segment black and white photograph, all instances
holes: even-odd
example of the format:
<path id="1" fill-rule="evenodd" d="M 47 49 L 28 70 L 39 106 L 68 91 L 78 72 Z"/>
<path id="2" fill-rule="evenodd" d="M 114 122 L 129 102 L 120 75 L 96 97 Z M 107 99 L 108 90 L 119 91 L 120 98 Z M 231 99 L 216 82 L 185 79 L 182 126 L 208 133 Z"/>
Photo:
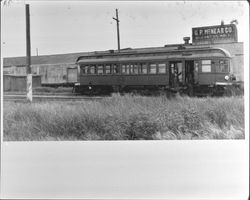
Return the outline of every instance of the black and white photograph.
<path id="1" fill-rule="evenodd" d="M 249 7 L 248 1 L 89 1 L 1 0 L 1 196 L 6 199 L 19 198 L 34 198 L 131 199 L 248 199 L 249 157 Z"/>

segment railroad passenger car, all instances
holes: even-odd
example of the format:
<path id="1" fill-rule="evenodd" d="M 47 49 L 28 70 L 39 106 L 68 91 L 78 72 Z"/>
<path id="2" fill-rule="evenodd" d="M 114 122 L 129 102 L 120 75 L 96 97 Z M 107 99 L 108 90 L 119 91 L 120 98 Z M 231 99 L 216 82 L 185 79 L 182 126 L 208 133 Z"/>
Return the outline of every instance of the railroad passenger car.
<path id="1" fill-rule="evenodd" d="M 165 49 L 148 49 L 141 51 L 131 49 L 125 52 L 118 52 L 100 53 L 95 55 L 81 56 L 77 59 L 78 71 L 78 79 L 74 87 L 76 93 L 89 94 L 95 94 L 117 92 L 132 92 L 149 93 L 158 91 L 163 92 L 178 92 L 198 95 L 209 94 L 223 93 L 227 86 L 237 85 L 236 77 L 231 72 L 232 63 L 230 53 L 224 49 L 220 48 L 206 47 L 187 47 L 181 45 L 169 50 Z"/>

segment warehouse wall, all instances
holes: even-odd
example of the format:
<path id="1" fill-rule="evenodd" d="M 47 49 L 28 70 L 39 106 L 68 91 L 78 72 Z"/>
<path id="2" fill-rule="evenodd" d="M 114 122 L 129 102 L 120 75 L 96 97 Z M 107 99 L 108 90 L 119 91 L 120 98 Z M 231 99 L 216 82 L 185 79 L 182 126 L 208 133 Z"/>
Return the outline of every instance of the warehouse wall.
<path id="1" fill-rule="evenodd" d="M 72 83 L 77 81 L 77 65 L 73 64 L 43 64 L 41 65 L 31 65 L 31 73 L 35 75 L 41 75 L 41 83 L 44 84 L 65 84 L 69 82 Z M 21 75 L 25 75 L 26 73 L 26 66 L 8 66 L 3 69 L 4 74 Z"/>
<path id="2" fill-rule="evenodd" d="M 38 74 L 42 76 L 42 84 L 63 84 L 67 83 L 69 79 L 68 76 L 68 69 L 72 69 L 70 68 L 76 69 L 76 65 L 74 64 L 54 64 L 52 65 L 38 65 L 32 66 L 32 72 Z M 75 72 L 75 76 L 77 77 L 77 69 Z M 72 72 L 70 75 L 72 76 Z M 72 80 L 72 78 L 70 79 Z"/>
<path id="3" fill-rule="evenodd" d="M 3 74 L 23 75 L 27 74 L 26 73 L 26 66 L 4 66 L 3 70 Z"/>
<path id="4" fill-rule="evenodd" d="M 26 76 L 14 75 L 3 75 L 3 85 L 4 91 L 26 91 Z M 37 76 L 37 75 L 32 77 L 32 86 L 33 88 L 37 87 L 41 87 L 41 76 Z"/>

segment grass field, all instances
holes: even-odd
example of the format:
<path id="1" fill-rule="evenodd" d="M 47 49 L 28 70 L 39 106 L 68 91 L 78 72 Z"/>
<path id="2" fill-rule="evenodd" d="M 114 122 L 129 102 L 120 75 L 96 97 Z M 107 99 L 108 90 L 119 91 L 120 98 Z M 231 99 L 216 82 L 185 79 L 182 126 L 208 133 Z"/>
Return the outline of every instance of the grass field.
<path id="1" fill-rule="evenodd" d="M 244 139 L 244 97 L 200 98 L 179 97 L 168 99 L 165 97 L 150 97 L 132 96 L 128 95 L 124 96 L 115 95 L 111 97 L 107 97 L 100 101 L 67 102 L 27 103 L 4 102 L 3 118 L 4 138 L 5 141 L 52 140 L 157 140 L 202 139 Z"/>

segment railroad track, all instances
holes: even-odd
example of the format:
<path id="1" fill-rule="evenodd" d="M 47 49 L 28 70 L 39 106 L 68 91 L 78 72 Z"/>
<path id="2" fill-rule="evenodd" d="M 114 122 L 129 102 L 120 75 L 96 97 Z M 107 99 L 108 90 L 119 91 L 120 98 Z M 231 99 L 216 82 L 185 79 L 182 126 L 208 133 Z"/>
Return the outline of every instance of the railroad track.
<path id="1" fill-rule="evenodd" d="M 76 96 L 58 95 L 33 95 L 33 101 L 74 101 L 91 100 L 100 100 L 104 97 L 96 96 Z M 10 94 L 6 95 L 7 94 L 3 95 L 3 100 L 6 101 L 26 101 L 26 95 L 20 94 Z"/>

